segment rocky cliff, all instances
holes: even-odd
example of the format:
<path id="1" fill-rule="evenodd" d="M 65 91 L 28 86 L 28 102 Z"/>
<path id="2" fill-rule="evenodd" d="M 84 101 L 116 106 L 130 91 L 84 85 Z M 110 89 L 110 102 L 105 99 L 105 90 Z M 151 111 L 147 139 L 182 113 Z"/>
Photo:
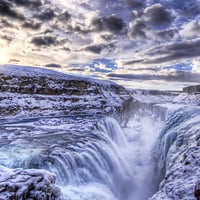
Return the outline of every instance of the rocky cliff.
<path id="1" fill-rule="evenodd" d="M 130 98 L 129 92 L 117 84 L 106 81 L 100 81 L 87 78 L 81 78 L 79 77 L 66 75 L 62 73 L 44 69 L 27 67 L 7 66 L 2 66 L 0 69 L 0 116 L 26 116 L 57 115 L 55 114 L 64 115 L 79 115 L 102 114 L 119 112 Z"/>
<path id="2" fill-rule="evenodd" d="M 196 200 L 200 199 L 199 180 L 200 182 L 200 172 L 199 168 L 200 162 L 200 122 L 200 110 L 199 106 L 183 105 L 177 103 L 168 113 L 167 119 L 158 139 L 155 147 L 153 153 L 155 165 L 155 168 L 157 172 L 158 180 L 162 182 L 160 182 L 159 190 L 150 200 Z"/>
<path id="3" fill-rule="evenodd" d="M 183 88 L 183 92 L 190 93 L 200 93 L 200 85 L 194 85 L 196 86 L 191 86 Z"/>

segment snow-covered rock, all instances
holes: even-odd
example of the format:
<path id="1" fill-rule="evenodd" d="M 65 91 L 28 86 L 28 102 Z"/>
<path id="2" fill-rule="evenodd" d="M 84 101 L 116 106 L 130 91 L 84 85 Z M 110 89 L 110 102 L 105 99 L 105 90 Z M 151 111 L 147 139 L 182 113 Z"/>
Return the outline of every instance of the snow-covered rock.
<path id="1" fill-rule="evenodd" d="M 174 98 L 173 102 L 175 103 L 188 105 L 199 106 L 200 104 L 200 93 L 183 93 Z"/>
<path id="2" fill-rule="evenodd" d="M 15 66 L 5 65 L 0 67 L 0 113 L 1 117 L 6 116 L 38 116 L 62 114 L 65 115 L 83 115 L 112 113 L 119 112 L 130 98 L 130 92 L 121 86 L 108 81 L 103 81 L 80 77 L 72 76 L 50 70 L 31 67 Z"/>
<path id="3" fill-rule="evenodd" d="M 183 92 L 176 97 L 174 98 L 173 103 L 183 104 L 188 105 L 199 106 L 200 104 L 200 85 L 194 85 L 196 86 L 191 86 L 183 88 Z"/>
<path id="4" fill-rule="evenodd" d="M 62 198 L 61 192 L 59 188 L 55 185 L 55 175 L 45 170 L 31 169 L 24 170 L 20 169 L 9 169 L 5 167 L 1 166 L 0 167 L 0 199 L 5 200 L 9 200 L 13 199 L 18 200 L 31 200 L 35 199 L 36 200 L 61 200 Z"/>
<path id="5" fill-rule="evenodd" d="M 132 95 L 134 99 L 139 101 L 140 102 L 146 103 L 150 104 L 163 103 L 171 102 L 176 96 L 180 94 L 180 92 L 170 91 L 165 91 L 149 90 L 140 90 L 136 89 L 138 90 L 132 90 Z"/>
<path id="6" fill-rule="evenodd" d="M 160 184 L 159 190 L 150 200 L 195 200 L 200 198 L 199 188 L 200 174 L 199 165 L 200 167 L 200 122 L 199 124 L 200 116 L 200 111 L 199 107 L 187 107 L 183 106 L 182 108 L 179 108 L 169 114 L 166 124 L 163 129 L 158 140 L 156 147 L 153 153 L 156 165 L 156 171 L 161 173 L 158 174 L 158 179 L 162 180 Z"/>

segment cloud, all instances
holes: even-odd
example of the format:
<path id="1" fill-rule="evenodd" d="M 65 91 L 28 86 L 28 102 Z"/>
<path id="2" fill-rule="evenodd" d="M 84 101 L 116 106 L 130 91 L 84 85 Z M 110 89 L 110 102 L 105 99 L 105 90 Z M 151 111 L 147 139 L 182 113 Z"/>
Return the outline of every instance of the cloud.
<path id="1" fill-rule="evenodd" d="M 146 33 L 147 35 L 147 28 L 146 24 L 143 20 L 139 19 L 138 19 L 134 21 L 129 24 L 129 33 L 130 37 L 135 38 L 145 38 L 147 37 Z"/>
<path id="2" fill-rule="evenodd" d="M 45 67 L 52 68 L 61 68 L 61 65 L 53 63 L 49 63 L 51 64 L 46 64 Z"/>
<path id="3" fill-rule="evenodd" d="M 1 28 L 8 27 L 6 28 L 10 27 L 8 28 L 13 27 L 15 26 L 9 22 L 7 22 L 9 21 L 5 19 L 1 19 L 0 24 Z"/>
<path id="4" fill-rule="evenodd" d="M 3 35 L 3 36 L 0 37 L 8 42 L 8 43 L 12 41 L 13 38 L 7 35 Z"/>
<path id="5" fill-rule="evenodd" d="M 9 2 L 5 0 L 1 0 L 0 5 L 0 14 L 1 16 L 5 16 L 13 19 L 24 20 L 25 18 L 23 14 L 18 11 L 17 10 L 13 5 L 14 4 L 10 3 Z"/>
<path id="6" fill-rule="evenodd" d="M 111 44 L 99 44 L 86 46 L 86 47 L 80 50 L 88 51 L 95 54 L 99 54 L 103 52 L 101 51 L 112 51 L 113 49 L 113 52 L 116 47 L 114 44 L 110 43 Z"/>
<path id="7" fill-rule="evenodd" d="M 92 25 L 94 30 L 97 31 L 109 31 L 113 33 L 117 34 L 121 32 L 125 26 L 125 24 L 122 18 L 119 17 L 113 14 L 112 15 L 101 17 L 94 18 L 92 21 Z"/>
<path id="8" fill-rule="evenodd" d="M 145 1 L 143 0 L 124 0 L 127 5 L 132 9 L 140 9 L 145 7 Z"/>
<path id="9" fill-rule="evenodd" d="M 159 38 L 160 39 L 164 40 L 169 41 L 173 38 L 174 38 L 175 34 L 176 34 L 174 29 L 165 29 L 167 30 L 158 31 L 156 34 L 156 38 L 155 38 L 156 40 L 158 36 Z"/>
<path id="10" fill-rule="evenodd" d="M 167 9 L 160 4 L 154 4 L 154 5 L 147 7 L 144 11 L 145 19 L 147 22 L 148 23 L 155 26 L 162 26 L 171 24 L 174 18 L 172 12 Z"/>
<path id="11" fill-rule="evenodd" d="M 200 39 L 196 39 L 198 40 L 189 41 L 185 41 L 177 43 L 178 42 L 171 43 L 173 44 L 161 45 L 156 47 L 148 50 L 147 54 L 148 58 L 144 63 L 161 63 L 166 62 L 177 61 L 181 59 L 187 59 L 192 58 L 199 57 L 200 47 Z"/>
<path id="12" fill-rule="evenodd" d="M 164 66 L 188 60 L 192 64 L 193 60 L 199 58 L 200 46 L 199 31 L 200 33 L 199 12 L 200 0 L 169 0 L 165 1 L 161 0 L 83 0 L 80 1 L 72 0 L 67 1 L 63 0 L 0 0 L 0 51 L 4 51 L 9 59 L 20 60 L 18 64 L 32 64 L 37 63 L 44 66 L 57 68 L 56 65 L 64 66 L 73 63 L 91 63 L 92 60 L 105 58 L 112 59 L 117 59 L 122 61 L 120 68 L 122 74 L 127 70 L 138 73 L 137 78 L 146 78 L 138 76 L 142 73 L 149 75 L 156 73 L 160 70 L 160 66 Z M 199 65 L 197 61 L 194 70 L 196 73 Z M 164 74 L 157 74 L 158 79 L 162 79 Z M 184 73 L 177 76 L 184 76 Z M 20 52 L 15 50 L 20 48 Z M 106 69 L 100 73 L 104 73 Z M 95 71 L 90 72 L 95 74 Z"/>
<path id="13" fill-rule="evenodd" d="M 187 16 L 191 16 L 192 17 L 196 16 L 200 14 L 200 6 L 198 1 L 195 1 L 194 3 L 190 1 L 189 0 L 190 4 L 190 5 L 186 7 L 186 9 L 182 12 Z"/>
<path id="14" fill-rule="evenodd" d="M 174 9 L 176 9 L 179 13 L 180 11 L 180 14 L 185 16 L 188 17 L 192 17 L 196 16 L 200 14 L 200 9 L 199 0 L 192 0 L 188 1 L 186 0 L 182 1 L 184 0 L 178 0 L 176 1 L 170 0 L 173 1 L 172 4 Z"/>
<path id="15" fill-rule="evenodd" d="M 56 37 L 52 36 L 46 36 L 42 35 L 44 36 L 36 36 L 32 38 L 31 43 L 32 43 L 36 46 L 42 47 L 40 46 L 46 46 L 57 45 L 58 43 L 58 41 Z"/>
<path id="16" fill-rule="evenodd" d="M 66 10 L 58 16 L 58 19 L 65 22 L 69 20 L 70 18 L 71 20 L 71 14 L 68 14 L 70 13 Z"/>
<path id="17" fill-rule="evenodd" d="M 104 47 L 103 45 L 90 45 L 92 46 L 88 46 L 83 49 L 85 50 L 96 54 L 100 54 Z"/>
<path id="18" fill-rule="evenodd" d="M 157 73 L 153 74 L 130 74 L 132 73 L 126 74 L 117 74 L 111 73 L 107 75 L 108 77 L 124 79 L 133 80 L 145 80 L 143 81 L 155 80 L 170 81 L 177 82 L 199 82 L 200 76 L 200 74 L 188 72 L 180 71 L 176 72 L 165 72 L 165 74 L 161 74 Z"/>
<path id="19" fill-rule="evenodd" d="M 36 30 L 40 29 L 42 25 L 42 22 L 40 22 L 35 20 L 29 19 L 31 20 L 28 20 L 22 24 L 23 29 L 24 28 L 28 28 L 31 29 Z"/>
<path id="20" fill-rule="evenodd" d="M 49 7 L 48 8 L 44 8 L 46 9 L 44 10 L 39 14 L 35 16 L 37 18 L 43 21 L 43 20 L 48 21 L 54 19 L 56 16 L 54 9 L 53 9 Z"/>
<path id="21" fill-rule="evenodd" d="M 39 7 L 43 5 L 44 4 L 43 0 L 9 0 L 15 2 L 16 5 L 24 6 Z"/>
<path id="22" fill-rule="evenodd" d="M 189 38 L 194 38 L 199 35 L 200 31 L 200 20 L 198 19 L 196 19 L 184 24 L 182 27 L 182 29 L 180 31 L 180 35 L 184 38 L 191 39 Z"/>
<path id="23" fill-rule="evenodd" d="M 192 63 L 192 72 L 195 73 L 200 73 L 200 59 L 198 58 L 197 58 L 193 60 Z"/>

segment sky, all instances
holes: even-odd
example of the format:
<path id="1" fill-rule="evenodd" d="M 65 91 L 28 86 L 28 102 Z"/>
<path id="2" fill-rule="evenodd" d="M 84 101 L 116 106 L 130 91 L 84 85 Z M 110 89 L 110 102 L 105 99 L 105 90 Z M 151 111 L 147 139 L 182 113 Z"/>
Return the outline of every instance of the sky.
<path id="1" fill-rule="evenodd" d="M 185 86 L 198 84 L 200 79 L 200 0 L 0 0 L 0 64 L 14 64 L 49 68 L 67 73 L 111 80 L 130 88 L 172 90 L 179 90 Z"/>

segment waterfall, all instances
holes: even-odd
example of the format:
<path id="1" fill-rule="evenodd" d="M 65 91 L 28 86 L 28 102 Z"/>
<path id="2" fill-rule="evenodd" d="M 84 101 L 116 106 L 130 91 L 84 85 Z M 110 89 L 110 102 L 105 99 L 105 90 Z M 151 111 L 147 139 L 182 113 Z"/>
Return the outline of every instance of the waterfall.
<path id="1" fill-rule="evenodd" d="M 117 199 L 121 200 L 124 199 L 129 200 L 133 199 L 134 183 L 134 178 L 130 164 L 123 153 L 127 142 L 123 132 L 120 127 L 117 121 L 109 117 L 99 122 L 96 130 L 80 144 L 72 147 L 72 149 L 63 152 L 63 148 L 54 147 L 51 151 L 52 151 L 51 155 L 46 158 L 49 169 L 57 174 L 58 178 L 58 184 L 62 185 L 62 189 L 67 199 Z M 90 194 L 92 190 L 95 194 Z"/>
<path id="2" fill-rule="evenodd" d="M 46 169 L 56 174 L 57 178 L 57 184 L 61 189 L 65 200 L 136 200 L 141 199 L 146 200 L 155 192 L 153 166 L 151 156 L 151 150 L 155 141 L 158 136 L 159 130 L 162 125 L 161 120 L 157 118 L 158 115 L 156 107 L 149 111 L 150 107 L 138 107 L 136 111 L 133 110 L 133 115 L 130 115 L 125 128 L 122 129 L 120 125 L 116 119 L 109 117 L 103 117 L 92 119 L 91 115 L 88 119 L 79 117 L 71 119 L 56 118 L 46 119 L 34 119 L 34 121 L 28 120 L 24 122 L 5 124 L 4 132 L 10 136 L 11 143 L 0 148 L 0 163 L 11 168 L 19 168 L 17 167 L 27 168 Z M 52 129 L 48 124 L 56 124 Z M 11 135 L 9 135 L 14 129 L 16 131 Z M 7 153 L 5 148 L 8 149 Z"/>

